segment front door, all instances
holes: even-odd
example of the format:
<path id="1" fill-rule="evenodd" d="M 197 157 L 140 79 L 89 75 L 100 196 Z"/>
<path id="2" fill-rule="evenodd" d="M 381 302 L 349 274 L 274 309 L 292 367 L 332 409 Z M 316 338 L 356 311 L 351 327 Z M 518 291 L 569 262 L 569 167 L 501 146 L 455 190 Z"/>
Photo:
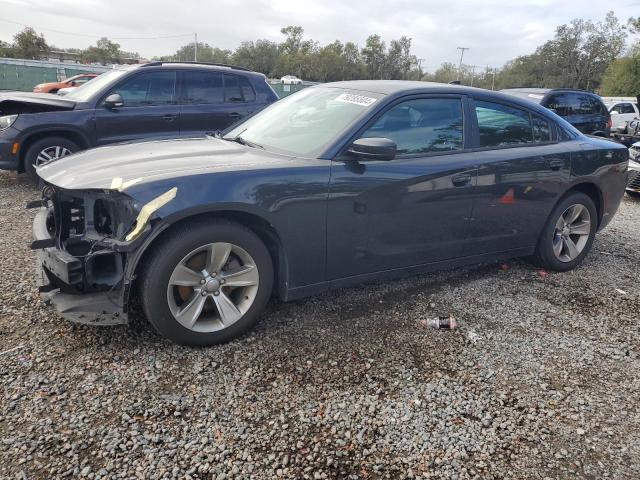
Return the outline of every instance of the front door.
<path id="1" fill-rule="evenodd" d="M 381 137 L 391 139 L 398 145 L 397 157 L 390 161 L 367 161 L 343 154 L 333 161 L 328 205 L 327 230 L 328 237 L 327 276 L 329 280 L 354 275 L 370 273 L 446 260 L 461 255 L 465 243 L 471 210 L 476 171 L 472 152 L 465 150 L 468 129 L 464 121 L 465 102 L 461 96 L 421 96 L 397 102 L 384 111 L 355 137 Z"/>
<path id="2" fill-rule="evenodd" d="M 175 103 L 176 72 L 169 70 L 157 70 L 139 73 L 125 80 L 109 92 L 105 97 L 113 93 L 119 93 L 124 102 L 124 107 L 110 109 L 98 104 L 95 112 L 96 134 L 96 144 L 100 145 L 144 139 L 161 138 L 177 138 L 180 134 L 180 106 Z"/>

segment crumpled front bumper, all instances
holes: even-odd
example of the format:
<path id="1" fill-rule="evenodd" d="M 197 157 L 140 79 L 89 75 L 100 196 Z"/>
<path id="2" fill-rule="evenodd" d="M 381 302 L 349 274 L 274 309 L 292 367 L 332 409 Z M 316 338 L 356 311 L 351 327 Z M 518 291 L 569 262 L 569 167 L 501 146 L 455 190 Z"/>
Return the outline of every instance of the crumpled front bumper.
<path id="1" fill-rule="evenodd" d="M 128 320 L 122 301 L 123 296 L 120 288 L 109 291 L 90 293 L 70 293 L 61 291 L 60 284 L 72 285 L 82 278 L 84 265 L 83 261 L 53 246 L 37 250 L 36 278 L 43 301 L 48 305 L 52 305 L 61 316 L 68 320 L 84 324 L 101 325 L 111 325 L 126 324 Z M 46 240 L 50 238 L 46 227 L 47 209 L 43 207 L 37 214 L 33 224 L 33 240 Z"/>

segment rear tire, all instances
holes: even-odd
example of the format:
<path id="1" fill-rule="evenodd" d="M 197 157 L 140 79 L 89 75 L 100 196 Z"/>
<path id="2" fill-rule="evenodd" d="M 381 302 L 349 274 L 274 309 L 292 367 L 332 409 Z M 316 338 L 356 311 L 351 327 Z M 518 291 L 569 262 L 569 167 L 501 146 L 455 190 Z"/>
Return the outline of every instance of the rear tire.
<path id="1" fill-rule="evenodd" d="M 192 346 L 208 346 L 227 342 L 237 337 L 254 326 L 269 300 L 273 289 L 273 264 L 269 252 L 258 236 L 249 229 L 237 223 L 221 220 L 209 221 L 191 221 L 179 227 L 152 250 L 143 267 L 140 288 L 140 302 L 146 317 L 161 335 L 177 343 Z"/>
<path id="2" fill-rule="evenodd" d="M 42 165 L 79 151 L 80 149 L 75 143 L 63 137 L 47 137 L 37 141 L 30 146 L 25 156 L 25 171 L 34 182 L 39 183 L 39 178 L 36 172 L 36 166 Z M 55 155 L 58 151 L 58 156 Z"/>
<path id="3" fill-rule="evenodd" d="M 551 213 L 541 233 L 533 260 L 535 264 L 550 270 L 562 272 L 572 270 L 580 264 L 591 249 L 597 229 L 598 217 L 596 206 L 589 196 L 580 192 L 572 192 L 559 201 Z"/>

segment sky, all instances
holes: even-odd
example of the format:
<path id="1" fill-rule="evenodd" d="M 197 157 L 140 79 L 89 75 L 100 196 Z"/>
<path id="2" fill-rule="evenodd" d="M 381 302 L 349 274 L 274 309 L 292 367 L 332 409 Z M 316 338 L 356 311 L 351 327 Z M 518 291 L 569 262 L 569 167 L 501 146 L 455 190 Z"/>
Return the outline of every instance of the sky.
<path id="1" fill-rule="evenodd" d="M 433 70 L 444 61 L 459 62 L 459 47 L 470 47 L 465 53 L 464 64 L 499 67 L 512 58 L 529 53 L 553 36 L 555 27 L 579 17 L 599 21 L 612 9 L 624 23 L 631 16 L 640 16 L 640 0 L 620 0 L 613 2 L 598 0 L 489 0 L 478 2 L 470 0 L 429 1 L 423 0 L 125 0 L 0 0 L 0 40 L 9 41 L 25 25 L 30 25 L 45 36 L 49 44 L 65 48 L 85 48 L 103 35 L 120 44 L 123 50 L 137 52 L 146 58 L 174 53 L 179 47 L 193 40 L 196 31 L 199 41 L 224 49 L 234 49 L 240 42 L 262 38 L 281 42 L 280 28 L 289 25 L 301 25 L 305 31 L 305 38 L 311 38 L 325 44 L 335 40 L 352 41 L 362 47 L 370 34 L 378 33 L 386 42 L 404 35 L 412 38 L 413 51 L 422 61 L 423 68 Z"/>

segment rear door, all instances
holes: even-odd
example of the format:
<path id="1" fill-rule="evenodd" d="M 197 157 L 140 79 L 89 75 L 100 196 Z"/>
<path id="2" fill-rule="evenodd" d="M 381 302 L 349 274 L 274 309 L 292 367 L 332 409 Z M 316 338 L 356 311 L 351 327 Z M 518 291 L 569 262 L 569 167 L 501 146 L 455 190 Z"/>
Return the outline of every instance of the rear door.
<path id="1" fill-rule="evenodd" d="M 179 99 L 181 106 L 181 137 L 195 137 L 213 133 L 223 130 L 254 111 L 256 107 L 256 95 L 247 78 L 243 76 L 232 74 L 227 74 L 220 71 L 192 70 L 186 70 L 179 73 L 180 80 Z"/>
<path id="2" fill-rule="evenodd" d="M 160 70 L 143 71 L 127 78 L 113 88 L 104 96 L 102 100 L 112 93 L 119 93 L 124 102 L 124 107 L 109 109 L 99 103 L 95 110 L 96 136 L 96 145 L 101 145 L 113 143 L 153 138 L 174 138 L 180 136 L 180 107 L 175 100 L 176 86 L 176 71 L 164 69 Z"/>
<path id="3" fill-rule="evenodd" d="M 539 233 L 552 207 L 570 176 L 571 160 L 568 148 L 557 142 L 557 133 L 554 124 L 542 116 L 518 106 L 487 99 L 476 99 L 474 109 L 477 129 L 475 158 L 478 164 L 478 176 L 468 243 L 467 255 L 498 253 L 528 248 L 536 244 Z"/>

